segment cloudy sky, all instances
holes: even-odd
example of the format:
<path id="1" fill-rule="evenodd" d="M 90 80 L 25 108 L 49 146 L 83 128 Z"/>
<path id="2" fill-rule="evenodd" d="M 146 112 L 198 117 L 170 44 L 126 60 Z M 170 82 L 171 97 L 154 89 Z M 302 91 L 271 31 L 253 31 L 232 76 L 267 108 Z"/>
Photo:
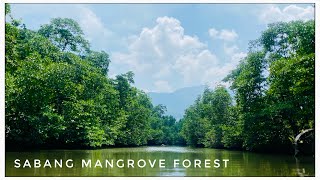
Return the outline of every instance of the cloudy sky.
<path id="1" fill-rule="evenodd" d="M 31 29 L 37 30 L 41 24 L 45 24 L 55 17 L 66 17 L 75 19 L 80 25 L 94 50 L 103 50 L 110 54 L 111 61 L 109 77 L 132 70 L 135 74 L 135 86 L 148 92 L 171 92 L 180 88 L 207 84 L 213 86 L 221 81 L 230 71 L 236 67 L 240 59 L 246 56 L 249 41 L 258 38 L 261 32 L 266 28 L 268 23 L 279 21 L 303 20 L 314 19 L 314 8 L 309 4 L 63 4 L 12 4 L 12 13 L 15 18 L 20 19 Z"/>

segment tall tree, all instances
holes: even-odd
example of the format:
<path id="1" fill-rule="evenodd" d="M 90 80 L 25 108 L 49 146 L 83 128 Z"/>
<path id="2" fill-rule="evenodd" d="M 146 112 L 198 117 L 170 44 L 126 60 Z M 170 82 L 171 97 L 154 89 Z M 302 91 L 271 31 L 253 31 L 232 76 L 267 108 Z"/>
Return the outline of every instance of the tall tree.
<path id="1" fill-rule="evenodd" d="M 244 145 L 248 150 L 252 150 L 260 147 L 260 144 L 265 144 L 264 140 L 265 134 L 257 131 L 263 129 L 263 125 L 264 115 L 262 109 L 264 108 L 265 102 L 263 96 L 265 87 L 266 79 L 263 75 L 266 65 L 264 56 L 266 55 L 262 52 L 252 52 L 245 58 L 243 62 L 239 65 L 237 70 L 233 71 L 232 75 L 227 78 L 233 79 L 231 87 L 236 93 L 236 102 L 239 109 L 239 117 L 243 123 L 244 141 Z"/>
<path id="2" fill-rule="evenodd" d="M 42 25 L 38 32 L 40 34 L 47 38 L 61 50 L 61 51 L 78 53 L 80 54 L 84 54 L 88 52 L 89 50 L 89 44 L 87 40 L 83 37 L 83 32 L 80 27 L 78 23 L 72 19 L 66 18 L 55 18 L 51 20 L 49 24 Z"/>
<path id="3" fill-rule="evenodd" d="M 277 138 L 282 144 L 290 144 L 289 139 L 293 140 L 298 133 L 304 129 L 313 128 L 314 126 L 314 117 L 315 109 L 314 105 L 315 95 L 315 80 L 314 76 L 315 64 L 315 32 L 314 21 L 312 20 L 306 22 L 300 21 L 296 21 L 285 23 L 281 23 L 271 24 L 267 30 L 262 33 L 260 40 L 261 44 L 269 55 L 268 59 L 270 70 L 270 74 L 268 80 L 269 88 L 267 92 L 267 96 L 271 117 L 275 124 L 281 124 L 281 131 Z"/>
<path id="4" fill-rule="evenodd" d="M 210 123 L 207 117 L 203 117 L 201 116 L 202 106 L 201 97 L 198 97 L 198 98 L 193 105 L 186 109 L 185 114 L 182 120 L 183 122 L 182 128 L 181 131 L 182 136 L 185 140 L 187 144 L 188 145 L 198 147 L 203 147 L 204 145 L 205 138 L 206 134 L 209 130 L 210 126 Z"/>
<path id="5" fill-rule="evenodd" d="M 303 129 L 314 127 L 314 46 L 314 21 L 294 21 L 290 22 L 282 22 L 269 25 L 267 30 L 264 31 L 259 39 L 255 43 L 253 49 L 258 52 L 251 52 L 230 75 L 224 79 L 232 82 L 231 88 L 235 91 L 236 104 L 240 121 L 238 124 L 243 124 L 243 138 L 244 142 L 243 146 L 247 149 L 252 150 L 278 151 L 291 149 L 291 140 Z"/>
<path id="6" fill-rule="evenodd" d="M 203 97 L 203 102 L 204 106 L 208 106 L 204 112 L 204 117 L 208 118 L 210 122 L 210 130 L 206 135 L 206 139 L 205 146 L 210 147 L 220 148 L 224 147 L 223 142 L 222 144 L 223 132 L 223 125 L 225 125 L 230 119 L 231 97 L 229 93 L 227 91 L 225 87 L 221 86 L 217 86 L 214 90 L 215 91 L 210 92 L 209 90 L 205 90 Z"/>

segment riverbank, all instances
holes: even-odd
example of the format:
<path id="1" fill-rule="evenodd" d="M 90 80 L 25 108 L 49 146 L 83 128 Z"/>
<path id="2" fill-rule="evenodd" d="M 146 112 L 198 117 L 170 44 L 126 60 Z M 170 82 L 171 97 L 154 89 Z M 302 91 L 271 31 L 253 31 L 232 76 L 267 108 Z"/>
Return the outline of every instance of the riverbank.
<path id="1" fill-rule="evenodd" d="M 27 146 L 19 145 L 20 146 L 13 145 L 7 145 L 5 146 L 6 152 L 20 152 L 46 150 L 97 150 L 106 149 L 127 148 L 152 147 L 181 147 L 196 148 L 201 149 L 206 147 L 193 147 L 185 145 L 154 145 L 132 146 L 105 146 L 99 147 L 77 146 L 62 145 L 56 146 L 58 145 Z M 212 149 L 216 149 L 233 151 L 250 152 L 260 153 L 267 154 L 279 154 L 294 155 L 295 151 L 294 146 L 293 144 L 291 148 L 285 147 L 276 149 L 272 149 L 266 148 L 261 150 L 251 151 L 239 148 L 209 148 Z M 299 144 L 299 151 L 298 156 L 305 155 L 310 156 L 314 156 L 315 154 L 315 148 L 314 144 Z"/>

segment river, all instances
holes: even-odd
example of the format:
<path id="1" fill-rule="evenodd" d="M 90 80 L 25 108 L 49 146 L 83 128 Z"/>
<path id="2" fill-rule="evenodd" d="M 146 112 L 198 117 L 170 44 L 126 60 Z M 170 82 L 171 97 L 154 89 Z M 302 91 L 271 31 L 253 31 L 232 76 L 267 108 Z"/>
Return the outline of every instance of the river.
<path id="1" fill-rule="evenodd" d="M 197 148 L 169 146 L 163 147 L 147 147 L 125 148 L 112 148 L 92 150 L 40 150 L 25 152 L 6 152 L 6 176 L 315 176 L 315 161 L 313 157 L 299 157 L 298 159 L 289 155 L 262 154 L 249 152 L 202 148 Z M 128 159 L 133 164 L 128 167 Z M 35 158 L 37 162 L 36 166 L 41 168 L 35 168 Z M 89 160 L 91 160 L 91 167 L 89 167 Z M 108 160 L 109 164 L 104 161 Z"/>

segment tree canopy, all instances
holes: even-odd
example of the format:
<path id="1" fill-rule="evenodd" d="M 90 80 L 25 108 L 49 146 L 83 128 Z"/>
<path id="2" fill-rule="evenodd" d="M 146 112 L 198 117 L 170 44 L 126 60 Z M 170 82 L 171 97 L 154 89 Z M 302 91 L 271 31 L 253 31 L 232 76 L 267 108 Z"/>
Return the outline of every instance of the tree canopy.
<path id="1" fill-rule="evenodd" d="M 121 146 L 136 146 L 150 144 L 156 145 L 163 144 L 174 144 L 179 130 L 176 130 L 178 124 L 173 117 L 164 115 L 165 111 L 158 112 L 158 106 L 153 106 L 148 95 L 134 86 L 134 73 L 130 72 L 118 75 L 114 78 L 108 78 L 109 56 L 105 51 L 98 52 L 91 50 L 90 46 L 77 22 L 71 19 L 63 18 L 53 18 L 49 24 L 44 25 L 37 31 L 30 30 L 16 21 L 6 22 L 6 54 L 5 58 L 6 64 L 6 100 L 5 104 L 6 112 L 6 144 L 10 147 L 73 147 L 77 148 L 84 147 Z M 153 135 L 155 131 L 163 136 L 160 137 Z M 11 12 L 8 4 L 6 13 Z"/>
<path id="2" fill-rule="evenodd" d="M 233 148 L 250 150 L 255 151 L 278 151 L 289 152 L 293 150 L 292 146 L 295 136 L 306 129 L 313 129 L 315 120 L 315 33 L 314 20 L 304 22 L 302 21 L 282 22 L 270 24 L 257 40 L 252 41 L 248 55 L 241 61 L 237 68 L 224 78 L 224 81 L 231 83 L 230 88 L 234 93 L 234 103 L 230 103 L 231 101 L 226 90 L 221 87 L 217 87 L 213 92 L 207 89 L 203 93 L 194 104 L 187 109 L 183 121 L 182 133 L 188 144 L 195 146 L 202 146 L 220 148 Z M 314 133 L 312 142 L 314 145 Z"/>

